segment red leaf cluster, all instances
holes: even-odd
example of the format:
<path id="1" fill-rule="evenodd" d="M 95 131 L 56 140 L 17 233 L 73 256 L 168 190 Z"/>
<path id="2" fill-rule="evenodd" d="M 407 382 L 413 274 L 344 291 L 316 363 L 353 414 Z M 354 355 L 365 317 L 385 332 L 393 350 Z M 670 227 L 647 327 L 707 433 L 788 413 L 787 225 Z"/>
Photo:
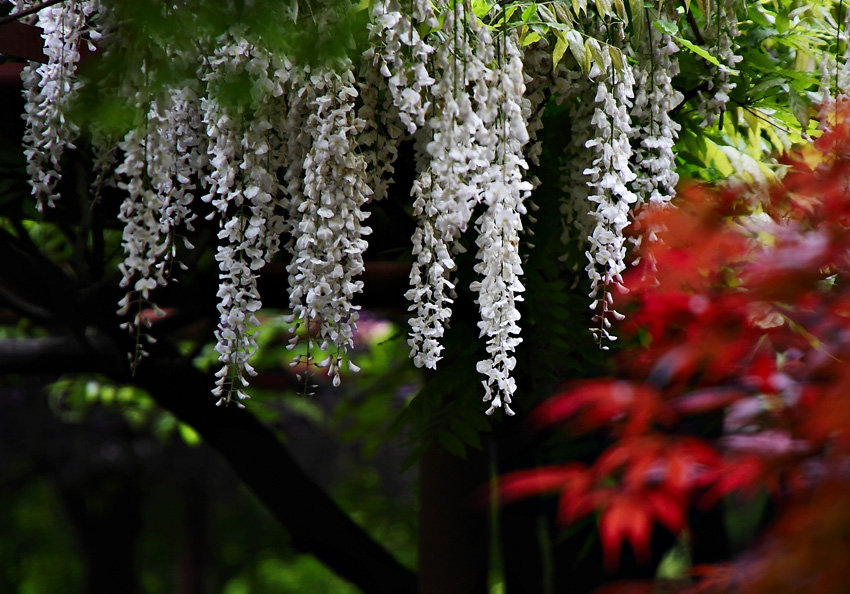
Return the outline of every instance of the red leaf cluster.
<path id="1" fill-rule="evenodd" d="M 642 244 L 640 263 L 623 280 L 627 290 L 618 298 L 617 309 L 628 313 L 620 336 L 635 345 L 620 352 L 621 377 L 573 383 L 535 410 L 531 421 L 538 427 L 563 424 L 573 433 L 605 431 L 613 443 L 591 464 L 571 463 L 512 473 L 502 478 L 500 495 L 507 501 L 544 493 L 559 494 L 559 520 L 568 523 L 588 514 L 598 514 L 600 535 L 607 562 L 614 565 L 626 541 L 639 559 L 646 559 L 654 523 L 676 533 L 684 530 L 689 506 L 712 504 L 730 492 L 769 490 L 783 514 L 770 535 L 773 548 L 792 560 L 799 579 L 817 559 L 797 552 L 787 535 L 801 533 L 818 497 L 850 498 L 850 253 L 850 120 L 846 119 L 811 145 L 783 159 L 788 171 L 782 182 L 768 188 L 685 186 L 675 208 L 648 209 L 639 216 L 636 227 L 653 230 L 659 240 Z M 743 589 L 739 581 L 725 590 L 721 583 L 726 568 L 701 568 L 699 585 L 707 591 L 780 591 Z M 777 568 L 750 555 L 735 563 L 753 584 L 774 583 L 762 575 Z M 822 530 L 830 535 L 819 546 L 833 546 L 844 555 L 850 553 L 850 530 Z M 698 437 L 694 429 L 709 418 L 723 426 L 719 438 Z M 817 503 L 831 510 L 833 503 Z"/>

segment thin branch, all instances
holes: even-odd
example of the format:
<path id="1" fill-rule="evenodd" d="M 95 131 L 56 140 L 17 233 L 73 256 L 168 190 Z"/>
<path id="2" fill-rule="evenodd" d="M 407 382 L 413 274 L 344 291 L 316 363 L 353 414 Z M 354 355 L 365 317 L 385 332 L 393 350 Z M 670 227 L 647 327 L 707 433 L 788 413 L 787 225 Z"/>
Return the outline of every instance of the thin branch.
<path id="1" fill-rule="evenodd" d="M 702 46 L 705 45 L 705 40 L 693 15 L 692 11 L 688 8 L 686 11 L 686 19 L 693 32 L 695 40 L 696 40 L 698 45 Z"/>
<path id="2" fill-rule="evenodd" d="M 776 123 L 769 116 L 757 111 L 751 107 L 733 99 L 731 99 L 746 111 L 755 117 L 767 123 L 773 127 L 787 134 L 794 134 L 791 130 Z M 801 130 L 803 136 L 805 136 L 805 130 Z"/>
<path id="3" fill-rule="evenodd" d="M 115 351 L 115 347 L 106 339 L 102 337 L 83 339 L 74 336 L 67 335 L 42 338 L 0 339 L 0 374 L 50 374 L 77 372 L 94 372 L 115 373 L 116 367 L 121 367 L 123 362 Z"/>
<path id="4" fill-rule="evenodd" d="M 0 284 L 0 302 L 5 304 L 22 315 L 36 321 L 50 323 L 56 321 L 49 310 L 32 303 L 20 297 Z"/>
<path id="5" fill-rule="evenodd" d="M 36 13 L 45 8 L 64 2 L 66 0 L 46 0 L 46 1 L 15 13 L 13 13 L 4 17 L 0 18 L 0 26 L 13 22 L 30 15 Z"/>

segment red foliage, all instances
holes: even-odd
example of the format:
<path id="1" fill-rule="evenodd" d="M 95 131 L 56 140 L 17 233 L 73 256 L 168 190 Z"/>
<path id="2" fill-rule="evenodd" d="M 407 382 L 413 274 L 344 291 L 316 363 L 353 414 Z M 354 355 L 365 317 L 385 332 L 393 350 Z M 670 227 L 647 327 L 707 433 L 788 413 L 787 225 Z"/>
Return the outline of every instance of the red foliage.
<path id="1" fill-rule="evenodd" d="M 850 125 L 847 120 L 807 148 L 784 158 L 789 170 L 782 183 L 766 189 L 736 188 L 721 190 L 693 184 L 681 189 L 678 207 L 644 211 L 635 226 L 654 229 L 660 240 L 642 245 L 640 263 L 624 280 L 627 289 L 616 305 L 629 315 L 619 334 L 636 345 L 621 351 L 622 378 L 593 380 L 572 384 L 537 409 L 530 420 L 538 427 L 565 423 L 574 432 L 605 431 L 614 441 L 590 466 L 574 463 L 509 474 L 501 479 L 501 494 L 507 501 L 542 493 L 559 493 L 559 520 L 569 522 L 591 513 L 599 513 L 599 530 L 607 564 L 613 564 L 627 541 L 639 559 L 647 559 L 653 523 L 677 533 L 684 529 L 690 505 L 711 505 L 727 493 L 765 489 L 772 493 L 781 515 L 761 547 L 727 566 L 698 568 L 694 589 L 709 592 L 775 592 L 810 578 L 819 588 L 798 591 L 849 592 L 847 573 L 802 546 L 817 548 L 839 556 L 850 554 L 850 504 L 850 484 L 850 268 Z M 710 440 L 688 434 L 707 413 L 723 421 L 722 436 Z M 819 509 L 835 514 L 837 526 L 824 519 Z M 805 535 L 810 524 L 818 536 Z"/>

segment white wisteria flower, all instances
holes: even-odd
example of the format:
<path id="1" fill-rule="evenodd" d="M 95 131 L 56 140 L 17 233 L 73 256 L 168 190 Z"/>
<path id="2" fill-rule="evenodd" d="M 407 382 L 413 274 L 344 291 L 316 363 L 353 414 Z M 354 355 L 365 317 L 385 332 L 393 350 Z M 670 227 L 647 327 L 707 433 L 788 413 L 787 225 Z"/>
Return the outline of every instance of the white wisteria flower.
<path id="1" fill-rule="evenodd" d="M 386 78 L 374 67 L 371 55 L 375 48 L 370 48 L 365 54 L 361 66 L 358 88 L 361 104 L 357 116 L 363 123 L 363 129 L 359 136 L 358 141 L 369 172 L 369 185 L 373 191 L 371 200 L 378 201 L 386 197 L 394 172 L 394 164 L 398 155 L 398 146 L 404 136 L 398 108 L 393 102 L 393 97 L 388 91 Z"/>
<path id="2" fill-rule="evenodd" d="M 428 88 L 435 82 L 428 70 L 428 60 L 435 49 L 420 36 L 420 27 L 435 28 L 438 23 L 431 3 L 427 0 L 412 0 L 403 7 L 398 0 L 378 0 L 373 7 L 369 33 L 374 45 L 369 49 L 373 56 L 373 65 L 387 80 L 389 93 L 402 123 L 409 133 L 413 133 L 425 124 L 426 113 L 429 107 Z"/>
<path id="3" fill-rule="evenodd" d="M 69 118 L 68 108 L 77 95 L 82 83 L 76 76 L 81 47 L 89 33 L 87 20 L 95 10 L 95 4 L 90 0 L 63 3 L 42 8 L 38 11 L 35 23 L 41 31 L 46 62 L 42 64 L 31 62 L 24 68 L 21 75 L 24 89 L 26 125 L 23 142 L 31 188 L 40 211 L 45 205 L 52 206 L 59 195 L 57 187 L 61 177 L 61 159 L 65 150 L 75 148 L 73 142 L 79 131 L 77 127 Z M 30 3 L 20 2 L 20 8 L 28 7 Z"/>
<path id="4" fill-rule="evenodd" d="M 640 55 L 642 67 L 637 70 L 634 104 L 631 113 L 634 126 L 633 135 L 636 141 L 634 160 L 637 164 L 636 178 L 633 183 L 633 188 L 642 202 L 660 205 L 668 204 L 674 196 L 678 178 L 675 168 L 675 155 L 673 149 L 681 127 L 670 115 L 683 99 L 683 95 L 673 87 L 672 80 L 679 70 L 675 54 L 678 50 L 669 35 L 662 34 L 653 28 L 650 32 L 650 46 Z"/>
<path id="5" fill-rule="evenodd" d="M 628 188 L 636 177 L 630 163 L 632 151 L 629 139 L 632 132 L 629 110 L 632 104 L 634 80 L 630 66 L 622 59 L 622 68 L 615 68 L 608 49 L 599 48 L 598 54 L 602 59 L 601 63 L 594 62 L 589 75 L 596 85 L 595 108 L 591 121 L 597 132 L 584 146 L 594 153 L 593 165 L 584 170 L 590 190 L 588 199 L 594 206 L 589 215 L 595 224 L 589 238 L 589 246 L 586 252 L 587 262 L 585 269 L 591 281 L 591 307 L 596 313 L 594 325 L 591 329 L 602 348 L 609 348 L 603 343 L 617 338 L 609 332 L 612 317 L 618 319 L 622 315 L 612 309 L 613 298 L 610 290 L 622 283 L 621 273 L 626 269 L 626 241 L 624 230 L 630 223 L 630 212 L 638 197 Z"/>
<path id="6" fill-rule="evenodd" d="M 412 185 L 414 215 L 417 219 L 417 227 L 412 239 L 414 260 L 410 275 L 411 287 L 405 295 L 411 303 L 408 309 L 415 314 L 409 320 L 411 330 L 408 342 L 415 366 L 435 369 L 441 355 L 443 334 L 451 314 L 451 294 L 455 287 L 448 274 L 456 267 L 450 252 L 452 243 L 468 223 L 471 213 L 469 203 L 475 199 L 465 192 L 464 184 L 469 166 L 467 157 L 473 153 L 475 122 L 475 116 L 466 91 L 466 80 L 460 74 L 463 62 L 470 53 L 466 46 L 466 37 L 461 38 L 460 46 L 448 48 L 448 39 L 456 39 L 453 34 L 460 6 L 447 12 L 441 31 L 445 42 L 438 45 L 433 57 L 434 70 L 439 77 L 431 89 L 433 112 L 421 137 L 418 174 Z M 442 223 L 438 228 L 435 221 L 439 217 Z M 425 139 L 424 134 L 430 135 L 430 141 Z"/>
<path id="7" fill-rule="evenodd" d="M 113 195 L 100 189 L 111 184 L 124 194 L 118 217 L 123 226 L 121 276 L 126 295 L 119 304 L 125 326 L 140 339 L 158 288 L 167 283 L 196 227 L 210 227 L 194 218 L 203 212 L 217 233 L 218 307 L 215 350 L 221 364 L 214 391 L 220 404 L 245 399 L 261 304 L 257 277 L 281 247 L 287 260 L 292 347 L 306 340 L 306 364 L 322 367 L 337 385 L 353 344 L 367 247 L 369 205 L 410 184 L 414 222 L 408 303 L 410 355 L 418 367 L 435 368 L 444 354 L 443 339 L 459 292 L 457 259 L 475 243 L 470 290 L 481 312 L 478 327 L 487 353 L 479 363 L 488 415 L 499 409 L 511 416 L 522 297 L 524 233 L 530 235 L 531 190 L 541 184 L 528 165 L 548 174 L 540 135 L 551 97 L 561 105 L 553 114 L 563 125 L 559 165 L 565 242 L 573 271 L 583 267 L 590 280 L 597 341 L 611 341 L 612 295 L 626 266 L 626 230 L 637 202 L 668 203 L 677 184 L 673 148 L 680 130 L 670 113 L 682 99 L 671 84 L 678 68 L 671 38 L 652 28 L 638 39 L 625 39 L 624 23 L 597 6 L 567 29 L 546 26 L 561 19 L 555 6 L 534 5 L 541 26 L 527 26 L 530 12 L 503 5 L 486 13 L 466 2 L 375 0 L 367 11 L 369 47 L 355 59 L 317 55 L 294 65 L 280 41 L 236 23 L 214 37 L 203 34 L 186 45 L 166 43 L 139 57 L 144 66 L 123 74 L 118 90 L 137 120 L 130 130 L 88 129 L 95 158 L 92 195 L 108 201 Z M 78 132 L 67 116 L 80 85 L 75 70 L 83 42 L 100 40 L 98 52 L 126 52 L 120 12 L 95 0 L 71 0 L 44 8 L 27 20 L 43 29 L 46 64 L 28 64 L 23 75 L 27 100 L 25 148 L 33 191 L 40 207 L 56 201 L 63 151 L 73 146 Z M 702 97 L 706 122 L 722 113 L 734 84 L 729 74 L 741 58 L 734 53 L 735 12 L 727 1 L 719 5 L 707 28 L 721 67 L 709 75 L 711 93 Z M 190 65 L 188 80 L 178 81 L 152 71 L 162 49 L 176 62 Z M 824 62 L 824 72 L 842 91 L 850 77 L 846 57 L 841 65 Z M 337 32 L 333 11 L 320 9 L 311 16 L 320 30 Z M 753 158 L 726 146 L 720 148 L 739 169 L 753 168 Z M 411 181 L 395 160 L 412 145 L 416 168 Z M 34 1 L 14 0 L 17 9 L 35 5 Z M 822 112 L 836 105 L 824 99 Z"/>
<path id="8" fill-rule="evenodd" d="M 521 217 L 526 214 L 525 200 L 532 190 L 532 183 L 523 179 L 528 166 L 523 155 L 523 149 L 530 139 L 527 130 L 527 109 L 523 108 L 525 85 L 522 59 L 515 34 L 503 32 L 495 41 L 500 47 L 499 67 L 493 71 L 493 79 L 487 87 L 489 92 L 488 103 L 499 107 L 492 133 L 495 152 L 493 160 L 484 175 L 490 178 L 484 185 L 483 202 L 487 209 L 476 219 L 478 262 L 473 269 L 482 277 L 471 284 L 471 289 L 476 292 L 481 318 L 478 324 L 481 336 L 486 337 L 488 358 L 477 363 L 477 370 L 484 375 L 485 401 L 490 403 L 487 415 L 502 407 L 507 415 L 515 414 L 510 406 L 516 387 L 512 372 L 516 365 L 514 350 L 521 341 L 517 302 L 522 301 L 521 293 L 525 290 L 520 280 L 523 273 L 519 251 L 519 235 L 522 229 Z"/>
<path id="9" fill-rule="evenodd" d="M 700 92 L 700 102 L 698 106 L 698 112 L 703 118 L 703 125 L 711 126 L 722 116 L 730 99 L 729 95 L 736 88 L 736 83 L 731 80 L 731 73 L 737 64 L 743 60 L 742 56 L 735 53 L 733 40 L 739 36 L 738 23 L 733 3 L 727 2 L 718 2 L 715 8 L 716 13 L 712 16 L 715 26 L 709 28 L 712 43 L 710 50 L 720 63 L 720 67 L 712 66 L 714 76 L 708 79 L 708 92 Z"/>
<path id="10" fill-rule="evenodd" d="M 350 66 L 338 71 L 320 69 L 310 73 L 308 81 L 313 98 L 310 113 L 304 124 L 312 140 L 303 162 L 302 201 L 289 210 L 296 218 L 291 220 L 294 256 L 288 267 L 290 286 L 290 304 L 293 322 L 306 325 L 317 320 L 319 328 L 320 349 L 333 351 L 331 355 L 319 363 L 333 379 L 334 385 L 339 385 L 341 366 L 347 352 L 353 345 L 353 334 L 359 314 L 359 307 L 353 303 L 354 296 L 362 290 L 363 282 L 355 279 L 363 272 L 363 253 L 368 245 L 364 237 L 372 231 L 369 227 L 362 224 L 369 214 L 362 209 L 373 192 L 368 185 L 368 174 L 364 157 L 356 148 L 356 136 L 363 130 L 364 122 L 357 117 L 355 106 L 357 92 Z"/>
<path id="11" fill-rule="evenodd" d="M 215 334 L 217 342 L 215 349 L 222 364 L 213 393 L 219 397 L 218 404 L 229 403 L 235 395 L 240 401 L 248 397 L 244 390 L 248 383 L 247 377 L 256 374 L 249 361 L 257 349 L 254 328 L 260 324 L 255 314 L 262 306 L 257 285 L 257 274 L 280 248 L 280 235 L 285 227 L 278 198 L 282 189 L 275 173 L 280 165 L 274 131 L 282 114 L 281 106 L 289 75 L 287 68 L 268 52 L 255 46 L 239 35 L 233 35 L 222 43 L 210 62 L 207 76 L 208 96 L 202 100 L 204 121 L 209 140 L 210 170 L 206 180 L 209 192 L 202 198 L 215 206 L 220 225 L 219 244 L 216 254 L 219 270 L 218 310 L 220 317 Z M 250 109 L 224 104 L 218 94 L 220 84 L 241 73 L 247 73 L 252 81 Z"/>
<path id="12" fill-rule="evenodd" d="M 492 132 L 497 108 L 488 103 L 495 76 L 490 66 L 495 58 L 495 49 L 489 32 L 474 18 L 466 18 L 462 4 L 455 4 L 445 14 L 441 32 L 442 38 L 433 57 L 434 68 L 439 80 L 431 87 L 433 112 L 424 131 L 430 133 L 430 140 L 424 143 L 419 173 L 412 187 L 413 205 L 418 224 L 412 239 L 414 260 L 410 275 L 411 288 L 406 293 L 413 316 L 409 319 L 411 358 L 418 367 L 436 368 L 443 348 L 441 341 L 450 318 L 455 284 L 450 275 L 456 266 L 451 252 L 464 250 L 459 240 L 470 222 L 475 205 L 482 200 L 489 179 L 485 174 L 495 158 L 495 137 Z"/>

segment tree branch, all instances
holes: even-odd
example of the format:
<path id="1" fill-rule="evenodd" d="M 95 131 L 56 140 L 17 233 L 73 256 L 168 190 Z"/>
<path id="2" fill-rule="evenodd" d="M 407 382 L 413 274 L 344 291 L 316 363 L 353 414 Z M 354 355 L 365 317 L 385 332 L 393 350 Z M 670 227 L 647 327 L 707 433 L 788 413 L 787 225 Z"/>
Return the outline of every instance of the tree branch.
<path id="1" fill-rule="evenodd" d="M 294 547 L 298 550 L 313 554 L 336 573 L 370 594 L 414 594 L 417 590 L 417 579 L 415 573 L 403 566 L 386 550 L 350 519 L 320 487 L 313 482 L 281 444 L 273 432 L 247 411 L 232 407 L 216 407 L 209 391 L 213 381 L 173 354 L 156 352 L 137 369 L 134 383 L 147 390 L 158 403 L 197 431 L 207 443 L 225 457 L 239 476 L 271 513 L 290 533 Z"/>
<path id="2" fill-rule="evenodd" d="M 42 338 L 5 339 L 0 341 L 0 374 L 46 374 L 94 372 L 115 372 L 117 367 L 116 362 L 120 361 L 113 345 L 102 337 L 84 340 L 68 335 Z"/>
<path id="3" fill-rule="evenodd" d="M 36 13 L 45 8 L 64 2 L 66 0 L 47 0 L 43 2 L 35 5 L 28 8 L 1 18 L 0 19 L 0 26 L 13 22 L 30 15 Z"/>
<path id="4" fill-rule="evenodd" d="M 705 45 L 705 40 L 693 15 L 690 9 L 686 9 L 686 19 L 693 32 L 696 43 L 701 46 Z"/>
<path id="5" fill-rule="evenodd" d="M 83 339 L 71 336 L 0 341 L 0 373 L 101 372 L 120 382 L 129 382 L 146 390 L 158 404 L 195 429 L 207 443 L 227 460 L 240 478 L 289 533 L 296 550 L 314 555 L 325 565 L 369 594 L 414 594 L 417 590 L 417 574 L 402 565 L 348 516 L 303 470 L 270 430 L 248 411 L 231 407 L 217 408 L 209 391 L 214 381 L 200 372 L 166 345 L 154 345 L 150 357 L 143 362 L 133 378 L 128 377 L 120 352 L 108 339 L 95 337 Z"/>

